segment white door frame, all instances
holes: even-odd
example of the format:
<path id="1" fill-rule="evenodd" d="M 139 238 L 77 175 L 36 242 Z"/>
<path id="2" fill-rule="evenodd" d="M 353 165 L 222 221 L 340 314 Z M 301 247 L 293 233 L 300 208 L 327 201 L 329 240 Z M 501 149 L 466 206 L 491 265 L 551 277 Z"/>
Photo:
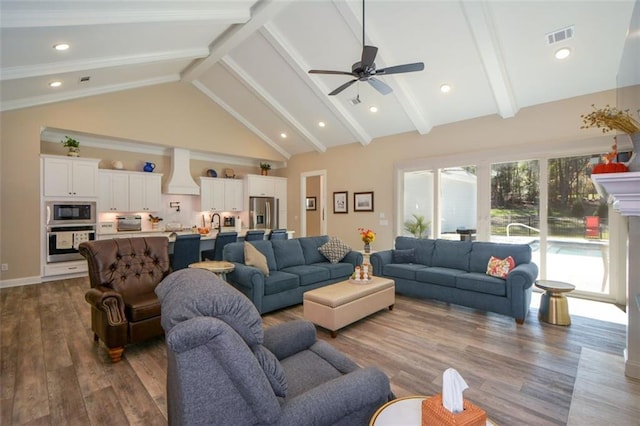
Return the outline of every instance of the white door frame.
<path id="1" fill-rule="evenodd" d="M 306 196 L 307 198 L 306 189 L 306 181 L 308 177 L 320 176 L 320 205 L 322 209 L 320 216 L 321 224 L 321 235 L 327 235 L 327 198 L 326 194 L 327 182 L 327 172 L 325 168 L 324 170 L 318 170 L 301 173 L 300 188 L 300 204 L 299 202 L 300 210 L 300 236 L 302 237 L 306 236 Z"/>

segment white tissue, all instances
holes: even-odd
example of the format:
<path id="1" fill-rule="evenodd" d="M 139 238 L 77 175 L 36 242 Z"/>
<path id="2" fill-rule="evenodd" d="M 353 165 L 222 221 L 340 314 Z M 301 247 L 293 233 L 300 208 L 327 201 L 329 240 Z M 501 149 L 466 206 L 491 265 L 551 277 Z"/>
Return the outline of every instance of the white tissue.
<path id="1" fill-rule="evenodd" d="M 241 232 L 242 224 L 241 226 L 241 221 L 240 217 L 237 217 L 235 220 L 235 231 L 239 233 Z"/>
<path id="2" fill-rule="evenodd" d="M 468 385 L 456 370 L 452 368 L 448 368 L 443 374 L 443 389 L 442 396 L 443 406 L 452 413 L 458 413 L 463 411 L 463 391 L 468 389 Z"/>

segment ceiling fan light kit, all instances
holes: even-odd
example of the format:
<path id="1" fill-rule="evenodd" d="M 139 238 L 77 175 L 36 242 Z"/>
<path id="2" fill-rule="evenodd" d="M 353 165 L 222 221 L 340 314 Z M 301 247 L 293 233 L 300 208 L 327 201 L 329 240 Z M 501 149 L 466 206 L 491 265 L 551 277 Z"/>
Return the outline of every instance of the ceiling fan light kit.
<path id="1" fill-rule="evenodd" d="M 363 0 L 362 11 L 363 34 L 362 39 L 363 47 L 360 61 L 353 64 L 351 68 L 351 72 L 344 71 L 324 70 L 317 70 L 313 69 L 307 72 L 311 74 L 344 75 L 352 76 L 353 79 L 341 85 L 327 95 L 332 96 L 337 95 L 358 81 L 367 82 L 380 93 L 384 95 L 391 93 L 393 89 L 375 76 L 395 74 L 420 71 L 424 70 L 424 63 L 420 62 L 400 65 L 380 69 L 376 69 L 375 60 L 378 50 L 377 46 L 371 46 L 365 45 L 365 1 Z M 355 106 L 356 102 L 350 100 Z M 357 99 L 359 104 L 359 96 Z"/>

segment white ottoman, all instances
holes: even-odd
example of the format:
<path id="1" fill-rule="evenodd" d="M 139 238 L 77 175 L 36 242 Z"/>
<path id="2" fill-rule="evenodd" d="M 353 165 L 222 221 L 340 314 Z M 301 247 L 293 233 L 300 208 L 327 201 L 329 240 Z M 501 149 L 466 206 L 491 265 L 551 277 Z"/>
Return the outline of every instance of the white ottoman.
<path id="1" fill-rule="evenodd" d="M 345 281 L 313 290 L 304 293 L 303 302 L 304 318 L 329 330 L 334 339 L 337 335 L 337 330 L 384 308 L 392 310 L 395 302 L 395 284 L 393 280 L 385 278 L 373 277 L 372 282 L 365 284 L 357 284 Z"/>

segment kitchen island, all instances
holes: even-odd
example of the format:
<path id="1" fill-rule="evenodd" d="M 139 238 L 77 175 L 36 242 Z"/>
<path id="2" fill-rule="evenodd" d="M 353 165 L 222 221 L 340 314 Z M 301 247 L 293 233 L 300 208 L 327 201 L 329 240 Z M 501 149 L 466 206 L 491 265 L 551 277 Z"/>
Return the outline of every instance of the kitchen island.
<path id="1" fill-rule="evenodd" d="M 167 231 L 162 229 L 160 230 L 126 231 L 103 233 L 97 234 L 97 239 L 101 240 L 119 238 L 129 238 L 155 236 L 166 236 L 169 240 L 169 252 L 172 253 L 173 249 L 173 244 L 176 235 L 188 235 L 193 233 L 191 229 L 189 229 L 178 231 Z M 200 251 L 213 249 L 216 237 L 219 232 L 235 232 L 235 227 L 222 227 L 220 231 L 215 230 L 211 231 L 207 234 L 201 234 L 201 238 Z M 241 241 L 249 230 L 248 228 L 243 228 L 238 234 L 238 240 Z M 288 239 L 293 238 L 294 231 L 287 231 Z M 268 239 L 268 236 L 271 230 L 265 230 L 265 239 Z"/>

